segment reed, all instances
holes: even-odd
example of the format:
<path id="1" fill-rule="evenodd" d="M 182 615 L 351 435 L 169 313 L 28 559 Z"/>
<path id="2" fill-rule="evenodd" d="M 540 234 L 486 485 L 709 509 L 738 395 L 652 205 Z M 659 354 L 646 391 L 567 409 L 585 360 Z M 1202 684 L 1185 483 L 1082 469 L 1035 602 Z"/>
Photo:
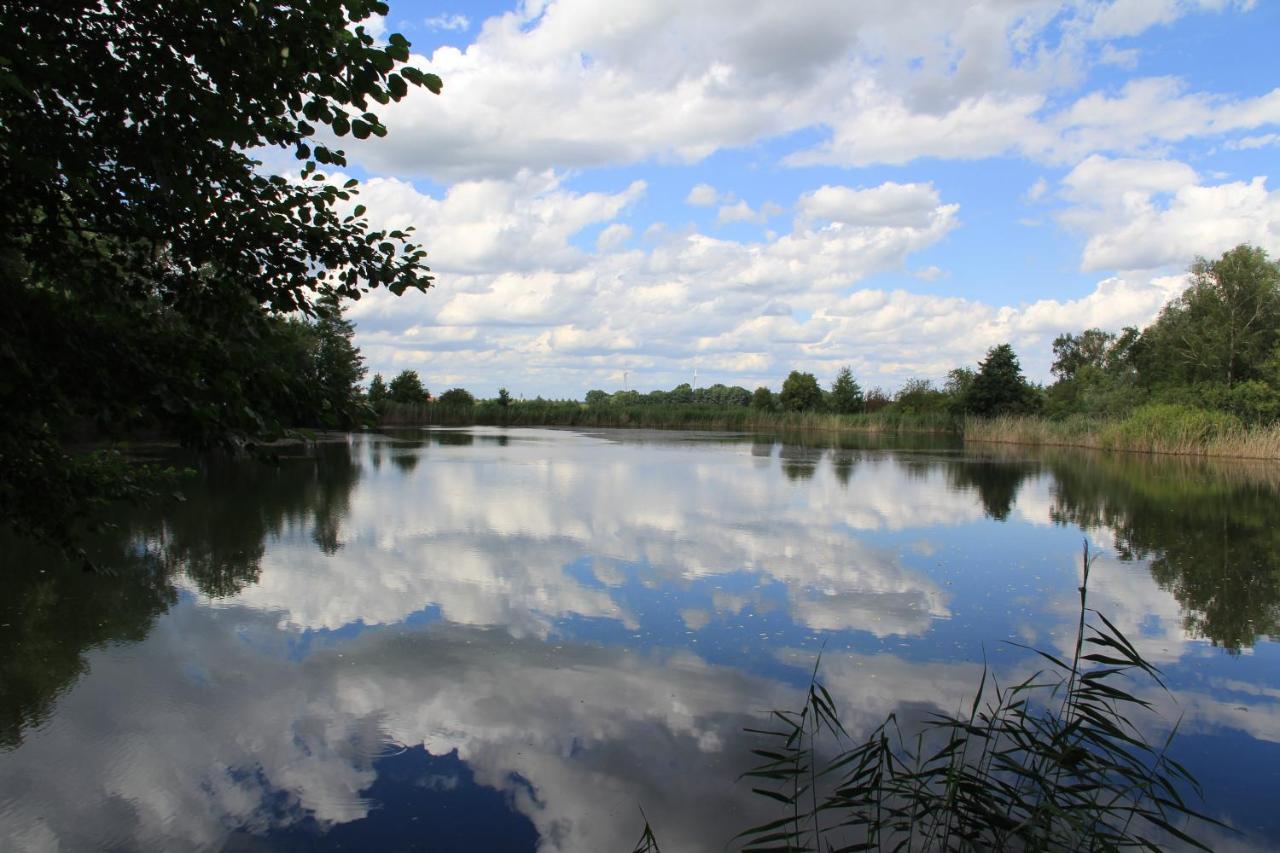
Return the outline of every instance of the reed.
<path id="1" fill-rule="evenodd" d="M 892 714 L 864 740 L 851 746 L 832 698 L 814 670 L 803 706 L 797 711 L 773 711 L 771 728 L 750 730 L 765 740 L 753 753 L 764 761 L 744 775 L 780 815 L 737 836 L 744 851 L 857 850 L 1158 850 L 1173 839 L 1202 851 L 1210 849 L 1190 833 L 1192 821 L 1223 827 L 1185 801 L 1183 791 L 1201 792 L 1193 777 L 1167 753 L 1178 727 L 1160 742 L 1148 742 L 1135 718 L 1154 713 L 1149 703 L 1130 692 L 1133 680 L 1149 680 L 1163 688 L 1159 673 L 1106 617 L 1086 606 L 1090 559 L 1086 542 L 1074 654 L 1068 660 L 1034 649 L 1047 666 L 1012 686 L 1002 686 L 986 668 L 966 714 L 934 714 L 921 731 L 907 735 Z"/>
<path id="2" fill-rule="evenodd" d="M 593 428 L 634 428 L 778 433 L 883 434 L 926 433 L 962 435 L 967 442 L 1088 448 L 1161 454 L 1271 460 L 1280 459 L 1280 424 L 1248 425 L 1227 413 L 1174 404 L 1146 404 L 1122 418 L 1101 418 L 1076 415 L 1059 420 L 1022 416 L 956 419 L 948 415 L 898 413 L 891 410 L 849 415 L 808 412 L 777 412 L 693 404 L 679 405 L 590 406 L 576 401 L 521 400 L 504 407 L 491 399 L 468 406 L 449 406 L 445 404 L 385 404 L 379 414 L 380 426 L 433 425 L 559 426 Z"/>
<path id="3" fill-rule="evenodd" d="M 1031 417 L 1001 417 L 989 419 L 967 419 L 962 426 L 965 441 L 1047 446 L 1066 446 L 1163 454 L 1250 459 L 1280 459 L 1280 424 L 1246 425 L 1230 414 L 1174 404 L 1152 404 L 1140 407 L 1125 417 L 1116 419 L 1073 417 L 1062 420 L 1049 420 Z"/>

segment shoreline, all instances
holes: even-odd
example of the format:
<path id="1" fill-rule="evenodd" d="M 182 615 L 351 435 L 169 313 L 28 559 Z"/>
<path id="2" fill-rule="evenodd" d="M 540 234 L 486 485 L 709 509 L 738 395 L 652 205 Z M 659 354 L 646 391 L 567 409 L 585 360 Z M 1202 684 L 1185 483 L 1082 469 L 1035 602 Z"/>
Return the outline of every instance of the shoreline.
<path id="1" fill-rule="evenodd" d="M 1029 416 L 958 420 L 948 417 L 925 415 L 845 415 L 721 410 L 637 407 L 614 411 L 588 408 L 574 403 L 535 404 L 516 403 L 511 412 L 479 404 L 473 412 L 430 412 L 427 418 L 397 418 L 380 420 L 374 428 L 497 426 L 644 429 L 680 431 L 730 431 L 762 433 L 806 432 L 833 435 L 924 435 L 951 436 L 965 443 L 1068 448 L 1120 453 L 1280 463 L 1280 424 L 1249 427 L 1221 413 L 1164 406 L 1142 408 L 1125 418 L 1056 420 Z"/>

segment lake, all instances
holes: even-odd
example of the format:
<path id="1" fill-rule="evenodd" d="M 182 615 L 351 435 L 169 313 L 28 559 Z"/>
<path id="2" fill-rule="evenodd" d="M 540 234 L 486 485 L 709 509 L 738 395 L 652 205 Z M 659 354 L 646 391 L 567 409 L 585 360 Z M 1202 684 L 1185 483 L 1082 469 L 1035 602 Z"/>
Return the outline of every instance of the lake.
<path id="1" fill-rule="evenodd" d="M 1240 831 L 1206 835 L 1215 849 L 1280 849 L 1280 468 L 969 444 L 933 438 L 778 437 L 703 433 L 475 428 L 355 435 L 281 451 L 277 463 L 207 463 L 182 489 L 185 500 L 124 513 L 92 546 L 96 572 L 67 567 L 36 549 L 6 546 L 0 607 L 0 850 L 298 850 L 355 849 L 631 851 L 647 817 L 665 851 L 721 851 L 735 834 L 772 812 L 738 775 L 753 763 L 751 734 L 771 709 L 799 707 L 815 661 L 850 734 L 865 734 L 892 712 L 907 721 L 958 708 L 974 693 L 985 661 L 1004 678 L 1032 672 L 1037 657 L 1019 643 L 1069 655 L 1074 636 L 1083 542 L 1096 552 L 1089 597 L 1163 672 L 1172 697 L 1138 684 L 1169 724 L 1182 717 L 1173 752 L 1206 786 L 1206 810 Z"/>

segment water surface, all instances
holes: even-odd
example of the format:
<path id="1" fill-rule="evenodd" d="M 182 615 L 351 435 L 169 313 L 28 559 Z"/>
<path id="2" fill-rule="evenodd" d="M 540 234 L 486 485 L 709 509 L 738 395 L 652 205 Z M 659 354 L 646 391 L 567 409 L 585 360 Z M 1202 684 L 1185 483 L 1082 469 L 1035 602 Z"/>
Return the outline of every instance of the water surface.
<path id="1" fill-rule="evenodd" d="M 985 659 L 1007 678 L 1032 671 L 1033 656 L 1007 640 L 1066 652 L 1073 636 L 1082 542 L 1098 552 L 1090 598 L 1165 671 L 1175 704 L 1149 690 L 1168 722 L 1182 715 L 1177 754 L 1207 785 L 1209 811 L 1241 832 L 1211 837 L 1218 849 L 1280 848 L 1280 523 L 1276 468 L 975 446 L 921 439 L 895 442 L 660 432 L 468 429 L 358 435 L 283 453 L 278 463 L 206 463 L 178 501 L 125 514 L 95 548 L 98 573 L 86 573 L 30 548 L 6 546 L 0 603 L 0 850 L 260 850 L 365 849 L 629 851 L 640 833 L 642 806 L 667 850 L 717 850 L 759 816 L 761 803 L 735 777 L 751 763 L 748 727 L 773 708 L 797 706 L 816 657 L 849 731 L 866 733 L 892 711 L 911 721 L 971 697 Z"/>

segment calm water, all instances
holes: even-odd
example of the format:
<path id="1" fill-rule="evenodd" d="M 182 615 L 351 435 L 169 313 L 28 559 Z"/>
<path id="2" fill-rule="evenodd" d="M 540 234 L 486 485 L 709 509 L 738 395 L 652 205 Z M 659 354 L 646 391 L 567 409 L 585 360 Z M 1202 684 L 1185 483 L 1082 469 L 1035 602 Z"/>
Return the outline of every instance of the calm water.
<path id="1" fill-rule="evenodd" d="M 1082 539 L 1100 551 L 1090 598 L 1164 670 L 1177 707 L 1151 692 L 1169 721 L 1183 715 L 1177 753 L 1209 789 L 1208 810 L 1243 831 L 1240 837 L 1212 836 L 1217 849 L 1280 849 L 1280 646 L 1280 515 L 1280 471 L 1269 468 L 956 446 L 832 446 L 748 436 L 476 429 L 352 437 L 266 465 L 210 466 L 184 489 L 187 501 L 128 515 L 97 547 L 103 572 L 90 575 L 13 546 L 0 553 L 0 850 L 230 850 L 371 849 L 629 851 L 640 833 L 642 806 L 667 851 L 717 850 L 761 813 L 738 773 L 750 763 L 748 726 L 772 708 L 797 706 L 816 655 L 849 730 L 864 733 L 894 710 L 907 719 L 958 706 L 977 684 L 984 654 L 1006 676 L 1030 672 L 1034 660 L 1007 640 L 1066 650 L 1072 636 Z"/>

